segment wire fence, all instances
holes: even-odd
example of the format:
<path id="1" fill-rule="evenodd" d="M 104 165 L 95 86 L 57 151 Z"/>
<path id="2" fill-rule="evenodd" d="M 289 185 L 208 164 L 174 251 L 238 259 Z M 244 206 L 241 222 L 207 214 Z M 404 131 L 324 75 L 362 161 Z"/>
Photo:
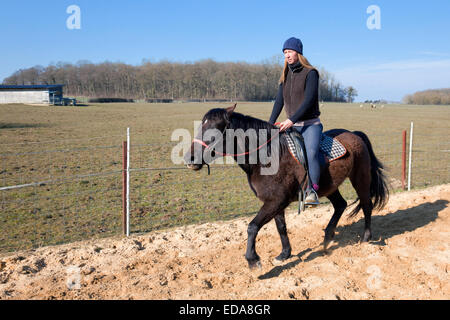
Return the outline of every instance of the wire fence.
<path id="1" fill-rule="evenodd" d="M 10 251 L 63 243 L 95 237 L 108 236 L 120 233 L 121 227 L 120 221 L 121 215 L 117 210 L 121 205 L 122 182 L 118 179 L 121 173 L 121 145 L 99 145 L 104 139 L 87 139 L 85 140 L 65 140 L 34 143 L 6 144 L 2 145 L 0 177 L 1 181 L 0 191 L 1 195 L 0 234 L 0 251 Z"/>
<path id="2" fill-rule="evenodd" d="M 0 156 L 0 253 L 89 239 L 122 235 L 122 171 L 122 142 L 126 135 L 104 137 L 10 144 L 2 144 Z M 132 142 L 130 148 L 130 233 L 141 233 L 159 229 L 209 221 L 224 220 L 255 214 L 261 205 L 248 186 L 247 177 L 237 165 L 215 164 L 211 165 L 211 176 L 204 170 L 195 173 L 181 165 L 174 165 L 170 158 L 174 142 L 163 143 L 148 140 L 144 133 L 132 133 Z M 450 142 L 423 132 L 419 129 L 415 129 L 412 153 L 412 187 L 418 188 L 450 182 L 449 168 Z M 403 151 L 402 131 L 397 134 L 369 134 L 376 155 L 385 164 L 392 189 L 396 191 L 402 190 L 402 157 L 405 150 L 408 156 L 409 146 Z M 357 197 L 348 181 L 339 190 L 348 201 Z M 295 208 L 298 203 L 293 203 L 290 207 Z"/>

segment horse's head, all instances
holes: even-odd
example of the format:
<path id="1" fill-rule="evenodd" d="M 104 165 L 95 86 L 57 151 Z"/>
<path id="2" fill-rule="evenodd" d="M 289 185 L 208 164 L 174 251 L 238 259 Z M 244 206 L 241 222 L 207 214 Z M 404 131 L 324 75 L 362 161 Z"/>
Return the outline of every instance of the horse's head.
<path id="1" fill-rule="evenodd" d="M 211 149 L 214 144 L 219 142 L 218 137 L 220 134 L 223 139 L 224 132 L 228 127 L 230 122 L 230 118 L 237 104 L 235 104 L 227 108 L 217 108 L 209 110 L 203 117 L 201 126 L 196 137 L 192 141 L 189 151 L 184 156 L 184 160 L 188 168 L 195 170 L 200 170 L 204 164 L 209 164 L 210 161 L 205 161 L 204 152 L 207 147 Z M 211 157 L 215 157 L 213 153 Z"/>

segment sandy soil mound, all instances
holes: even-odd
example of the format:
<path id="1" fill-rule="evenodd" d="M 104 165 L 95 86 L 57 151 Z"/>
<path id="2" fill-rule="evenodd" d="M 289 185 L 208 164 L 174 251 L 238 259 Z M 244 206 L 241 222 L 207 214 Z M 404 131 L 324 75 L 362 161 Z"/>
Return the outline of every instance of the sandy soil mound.
<path id="1" fill-rule="evenodd" d="M 450 183 L 420 191 L 407 192 L 393 195 L 384 211 L 374 213 L 372 224 L 374 242 L 359 244 L 363 228 L 362 212 L 353 220 L 348 220 L 345 214 L 339 223 L 335 239 L 328 253 L 322 251 L 323 230 L 331 217 L 333 207 L 327 206 L 307 210 L 300 216 L 293 212 L 288 213 L 286 219 L 294 257 L 279 265 L 272 264 L 273 258 L 281 252 L 281 245 L 274 221 L 270 222 L 257 236 L 257 250 L 262 262 L 262 269 L 250 271 L 244 258 L 247 237 L 246 228 L 251 218 L 237 219 L 232 221 L 190 226 L 126 238 L 113 238 L 75 243 L 16 253 L 0 257 L 0 299 L 418 299 L 450 299 Z"/>

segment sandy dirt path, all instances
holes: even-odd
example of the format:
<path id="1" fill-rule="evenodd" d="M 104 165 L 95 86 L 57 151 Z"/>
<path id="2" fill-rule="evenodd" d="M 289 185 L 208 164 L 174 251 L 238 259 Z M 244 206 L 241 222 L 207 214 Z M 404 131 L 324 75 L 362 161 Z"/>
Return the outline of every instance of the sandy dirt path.
<path id="1" fill-rule="evenodd" d="M 305 211 L 300 216 L 293 212 L 287 213 L 286 220 L 294 257 L 278 266 L 271 261 L 281 252 L 281 243 L 273 221 L 264 227 L 258 235 L 256 247 L 262 263 L 262 269 L 249 271 L 244 255 L 246 246 L 248 217 L 230 221 L 189 226 L 125 238 L 120 237 L 80 242 L 57 246 L 47 247 L 0 256 L 0 299 L 450 299 L 450 184 L 425 189 L 392 195 L 388 204 L 382 211 L 374 213 L 372 220 L 373 242 L 359 244 L 363 228 L 363 215 L 361 211 L 355 219 L 349 220 L 345 212 L 339 224 L 335 238 L 327 254 L 322 249 L 323 231 L 332 214 L 332 207 L 327 205 Z"/>

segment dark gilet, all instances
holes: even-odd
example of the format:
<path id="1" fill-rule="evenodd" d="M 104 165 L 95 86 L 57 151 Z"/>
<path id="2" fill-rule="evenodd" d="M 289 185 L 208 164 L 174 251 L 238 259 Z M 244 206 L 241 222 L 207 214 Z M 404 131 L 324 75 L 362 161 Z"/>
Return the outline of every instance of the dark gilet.
<path id="1" fill-rule="evenodd" d="M 295 113 L 301 105 L 304 99 L 305 88 L 306 80 L 308 73 L 314 69 L 306 68 L 300 64 L 295 64 L 292 68 L 288 68 L 289 70 L 283 85 L 283 97 L 285 109 L 288 118 L 295 114 Z M 317 118 L 320 114 L 319 107 L 318 98 L 315 98 L 311 106 L 310 105 L 299 121 L 312 119 Z"/>

